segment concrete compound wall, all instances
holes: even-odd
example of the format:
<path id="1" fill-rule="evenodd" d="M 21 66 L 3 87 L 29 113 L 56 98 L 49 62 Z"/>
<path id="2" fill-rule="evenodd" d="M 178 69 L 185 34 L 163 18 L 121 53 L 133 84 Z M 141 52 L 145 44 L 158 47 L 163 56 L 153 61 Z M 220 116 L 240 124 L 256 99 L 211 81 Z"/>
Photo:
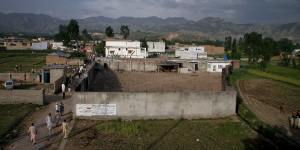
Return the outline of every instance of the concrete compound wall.
<path id="1" fill-rule="evenodd" d="M 10 79 L 26 82 L 40 83 L 40 75 L 36 73 L 0 73 L 0 81 L 5 81 L 9 79 Z"/>
<path id="2" fill-rule="evenodd" d="M 153 61 L 134 60 L 116 60 L 113 59 L 109 60 L 102 61 L 99 63 L 103 66 L 106 64 L 111 70 L 116 71 L 128 71 L 145 72 L 156 72 L 157 70 L 157 62 Z"/>
<path id="3" fill-rule="evenodd" d="M 45 103 L 44 100 L 44 90 L 0 90 L 0 104 L 11 104 L 28 103 L 42 105 Z"/>
<path id="4" fill-rule="evenodd" d="M 178 119 L 183 118 L 188 119 L 211 118 L 227 117 L 235 114 L 236 104 L 236 92 L 233 90 L 229 91 L 217 92 L 180 92 L 158 93 L 140 93 L 118 92 L 85 92 L 75 93 L 72 98 L 73 98 L 73 111 L 76 118 L 89 119 L 96 119 L 100 120 L 105 119 L 114 119 L 119 118 L 127 120 L 144 119 Z M 109 104 L 116 105 L 116 115 L 108 115 L 104 114 L 88 116 L 83 116 L 79 114 L 76 110 L 76 104 L 92 104 Z"/>

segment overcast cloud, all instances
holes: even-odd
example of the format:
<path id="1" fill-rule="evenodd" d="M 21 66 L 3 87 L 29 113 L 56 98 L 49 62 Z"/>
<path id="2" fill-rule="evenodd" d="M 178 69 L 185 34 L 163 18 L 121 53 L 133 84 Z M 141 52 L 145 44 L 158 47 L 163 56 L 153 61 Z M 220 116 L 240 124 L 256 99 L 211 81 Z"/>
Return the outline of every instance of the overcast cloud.
<path id="1" fill-rule="evenodd" d="M 300 21 L 300 0 L 1 0 L 0 11 L 6 13 L 13 12 L 41 13 L 65 19 L 76 18 L 84 18 L 94 16 L 103 16 L 116 18 L 123 16 L 141 17 L 152 16 L 156 16 L 165 18 L 168 17 L 184 17 L 193 20 L 198 20 L 205 17 L 219 17 L 224 19 L 241 23 L 283 23 Z"/>

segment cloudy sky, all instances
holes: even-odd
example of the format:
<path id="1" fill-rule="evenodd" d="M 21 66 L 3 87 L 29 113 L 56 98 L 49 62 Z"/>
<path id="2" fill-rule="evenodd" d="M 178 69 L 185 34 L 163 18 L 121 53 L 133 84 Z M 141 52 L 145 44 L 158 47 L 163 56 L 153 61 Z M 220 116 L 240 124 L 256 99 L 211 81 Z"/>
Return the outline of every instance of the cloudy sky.
<path id="1" fill-rule="evenodd" d="M 82 18 L 94 16 L 103 16 L 116 18 L 122 16 L 142 17 L 149 16 L 157 16 L 165 18 L 168 17 L 184 17 L 193 20 L 198 20 L 205 17 L 218 17 L 241 23 L 285 23 L 289 22 L 300 21 L 300 0 L 1 0 L 0 11 L 5 13 L 14 12 L 41 13 L 65 19 L 76 18 Z"/>

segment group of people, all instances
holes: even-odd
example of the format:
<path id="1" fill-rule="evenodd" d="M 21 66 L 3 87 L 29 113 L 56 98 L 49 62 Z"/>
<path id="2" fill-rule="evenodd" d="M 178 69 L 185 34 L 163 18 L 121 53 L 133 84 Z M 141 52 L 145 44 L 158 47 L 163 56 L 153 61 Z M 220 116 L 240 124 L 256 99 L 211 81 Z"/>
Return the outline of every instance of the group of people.
<path id="1" fill-rule="evenodd" d="M 55 108 L 56 113 L 55 114 L 53 118 L 51 113 L 50 113 L 47 115 L 45 120 L 47 129 L 48 129 L 48 136 L 51 136 L 52 129 L 56 128 L 57 127 L 61 126 L 62 132 L 64 136 L 64 139 L 68 138 L 67 137 L 67 132 L 69 127 L 68 126 L 68 122 L 64 119 L 61 123 L 62 117 L 64 114 L 64 106 L 62 102 L 58 103 L 56 103 Z M 34 144 L 36 143 L 36 139 L 38 132 L 36 127 L 34 123 L 32 123 L 28 130 L 28 133 L 30 137 L 30 141 Z"/>
<path id="2" fill-rule="evenodd" d="M 300 129 L 300 111 L 296 112 L 293 112 L 292 115 L 291 114 L 289 121 L 290 119 L 290 127 L 293 128 Z"/>

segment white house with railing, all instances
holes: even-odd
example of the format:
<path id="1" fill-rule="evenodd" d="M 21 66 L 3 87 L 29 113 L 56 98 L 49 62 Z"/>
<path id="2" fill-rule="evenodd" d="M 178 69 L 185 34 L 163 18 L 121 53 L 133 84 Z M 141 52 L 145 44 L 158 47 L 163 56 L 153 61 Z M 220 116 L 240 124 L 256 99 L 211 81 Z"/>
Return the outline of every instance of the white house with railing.
<path id="1" fill-rule="evenodd" d="M 139 41 L 125 41 L 127 40 L 119 41 L 115 41 L 111 40 L 113 41 L 106 41 L 105 53 L 105 57 L 112 57 L 129 58 L 146 58 L 147 56 L 146 48 L 142 48 L 141 46 L 141 42 Z"/>

